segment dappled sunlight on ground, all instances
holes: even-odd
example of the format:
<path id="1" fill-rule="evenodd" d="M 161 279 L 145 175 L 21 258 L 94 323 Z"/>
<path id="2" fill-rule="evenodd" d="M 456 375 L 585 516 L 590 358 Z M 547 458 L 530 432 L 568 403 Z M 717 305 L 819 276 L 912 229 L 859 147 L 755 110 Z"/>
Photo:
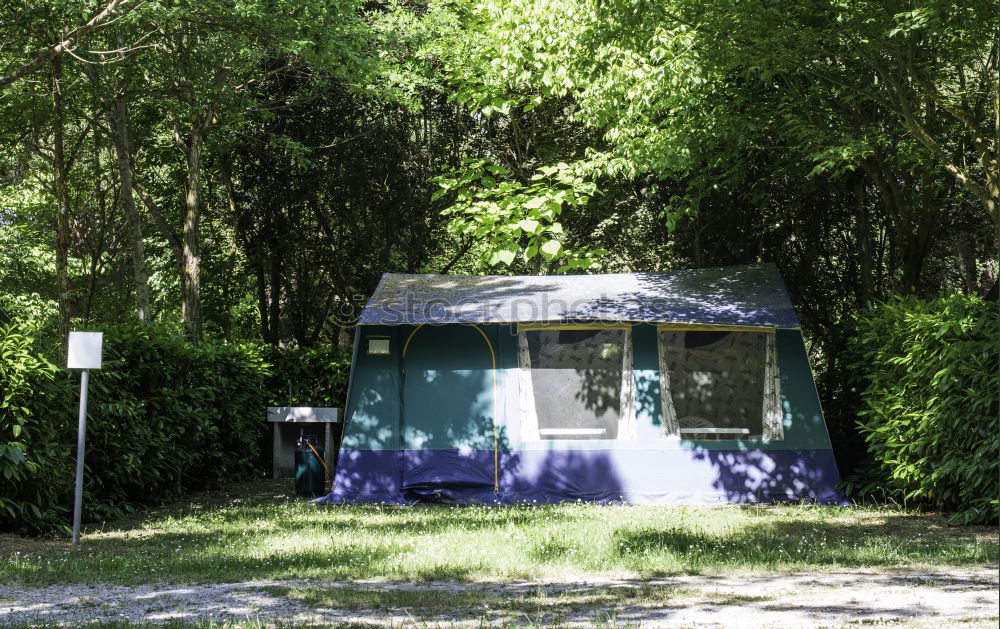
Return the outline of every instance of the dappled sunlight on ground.
<path id="1" fill-rule="evenodd" d="M 35 584 L 106 581 L 127 584 L 150 582 L 186 583 L 301 578 L 444 580 L 487 582 L 527 579 L 648 578 L 690 574 L 765 574 L 864 568 L 886 569 L 979 566 L 997 561 L 997 530 L 991 527 L 952 527 L 941 515 L 908 513 L 890 508 L 849 508 L 809 505 L 691 506 L 636 506 L 584 504 L 499 506 L 387 506 L 383 505 L 315 506 L 287 494 L 288 481 L 258 483 L 198 496 L 167 507 L 87 529 L 82 551 L 71 552 L 67 541 L 4 536 L 0 552 L 0 582 Z"/>

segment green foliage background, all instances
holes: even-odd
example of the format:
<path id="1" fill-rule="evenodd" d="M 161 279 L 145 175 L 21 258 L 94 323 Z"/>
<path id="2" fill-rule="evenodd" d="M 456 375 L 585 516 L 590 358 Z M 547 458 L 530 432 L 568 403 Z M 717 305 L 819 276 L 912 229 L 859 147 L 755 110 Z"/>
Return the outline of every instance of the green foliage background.
<path id="1" fill-rule="evenodd" d="M 339 350 L 282 350 L 259 344 L 189 343 L 178 334 L 158 327 L 131 325 L 106 330 L 103 369 L 92 372 L 88 421 L 84 521 L 108 520 L 141 506 L 158 504 L 182 494 L 260 475 L 264 468 L 265 406 L 290 403 L 281 384 L 292 380 L 297 387 L 294 404 L 343 405 L 349 362 Z M 41 344 L 10 325 L 0 329 L 0 479 L 0 530 L 40 531 L 66 528 L 72 499 L 79 375 L 56 367 Z"/>
<path id="2" fill-rule="evenodd" d="M 890 481 L 879 485 L 896 492 L 908 504 L 953 512 L 953 520 L 962 523 L 996 521 L 1000 515 L 1000 446 L 1000 364 L 997 357 L 1000 332 L 996 305 L 971 296 L 951 295 L 934 300 L 902 299 L 883 304 L 861 318 L 858 327 L 860 361 L 854 366 L 867 386 L 861 395 L 860 425 L 870 453 Z"/>

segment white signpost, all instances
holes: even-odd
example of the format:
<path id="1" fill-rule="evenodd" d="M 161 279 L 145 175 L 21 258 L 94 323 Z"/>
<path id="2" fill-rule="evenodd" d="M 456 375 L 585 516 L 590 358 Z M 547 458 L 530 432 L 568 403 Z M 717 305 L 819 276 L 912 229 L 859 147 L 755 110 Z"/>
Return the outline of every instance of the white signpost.
<path id="1" fill-rule="evenodd" d="M 86 332 L 72 331 L 69 335 L 67 368 L 72 369 L 82 369 L 78 433 L 75 496 L 73 518 L 73 534 L 72 541 L 74 549 L 79 547 L 82 507 L 82 497 L 88 389 L 90 369 L 101 369 L 103 332 Z"/>

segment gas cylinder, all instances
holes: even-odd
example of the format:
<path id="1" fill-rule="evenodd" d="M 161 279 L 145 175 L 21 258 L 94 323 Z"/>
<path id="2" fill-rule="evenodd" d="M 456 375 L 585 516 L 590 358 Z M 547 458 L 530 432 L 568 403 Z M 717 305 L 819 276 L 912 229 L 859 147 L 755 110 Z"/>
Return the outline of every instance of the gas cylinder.
<path id="1" fill-rule="evenodd" d="M 318 439 L 314 436 L 305 436 L 300 438 L 294 454 L 295 460 L 295 493 L 301 496 L 314 497 L 324 495 L 325 477 L 323 461 L 324 449 L 318 445 Z"/>

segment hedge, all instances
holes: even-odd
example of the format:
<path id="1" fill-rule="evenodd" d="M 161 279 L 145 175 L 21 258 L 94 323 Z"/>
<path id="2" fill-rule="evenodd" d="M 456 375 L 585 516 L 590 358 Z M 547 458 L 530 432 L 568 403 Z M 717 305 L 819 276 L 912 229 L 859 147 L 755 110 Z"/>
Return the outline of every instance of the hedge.
<path id="1" fill-rule="evenodd" d="M 55 366 L 40 354 L 36 341 L 21 334 L 11 325 L 0 327 L 0 531 L 18 525 L 40 526 L 64 520 L 70 507 L 56 500 L 56 495 L 72 481 L 72 467 L 63 463 L 70 457 L 65 425 L 68 420 L 61 411 L 68 405 L 69 391 Z"/>
<path id="2" fill-rule="evenodd" d="M 975 297 L 952 295 L 929 301 L 912 298 L 897 300 L 878 307 L 859 321 L 857 341 L 860 345 L 861 359 L 856 366 L 867 383 L 859 423 L 870 452 L 888 478 L 889 489 L 897 491 L 908 504 L 951 512 L 954 522 L 967 524 L 996 521 L 1000 515 L 1000 431 L 998 425 L 1000 390 L 1000 365 L 997 358 L 1000 335 L 996 305 Z"/>
<path id="3" fill-rule="evenodd" d="M 273 366 L 267 383 L 272 405 L 323 406 L 344 407 L 350 368 L 350 352 L 333 346 L 322 346 L 313 348 L 281 348 L 268 347 L 266 357 Z"/>
<path id="4" fill-rule="evenodd" d="M 209 342 L 194 346 L 175 334 L 153 326 L 125 326 L 106 330 L 103 370 L 92 372 L 88 421 L 84 521 L 112 519 L 142 506 L 158 504 L 182 494 L 229 481 L 259 476 L 264 468 L 262 453 L 266 437 L 265 406 L 289 403 L 282 384 L 290 379 L 303 389 L 295 403 L 314 404 L 342 404 L 349 361 L 336 350 L 277 350 L 268 346 Z M 57 367 L 39 343 L 10 326 L 0 328 L 0 480 L 0 530 L 31 532 L 65 529 L 71 507 L 74 466 L 79 375 Z"/>

